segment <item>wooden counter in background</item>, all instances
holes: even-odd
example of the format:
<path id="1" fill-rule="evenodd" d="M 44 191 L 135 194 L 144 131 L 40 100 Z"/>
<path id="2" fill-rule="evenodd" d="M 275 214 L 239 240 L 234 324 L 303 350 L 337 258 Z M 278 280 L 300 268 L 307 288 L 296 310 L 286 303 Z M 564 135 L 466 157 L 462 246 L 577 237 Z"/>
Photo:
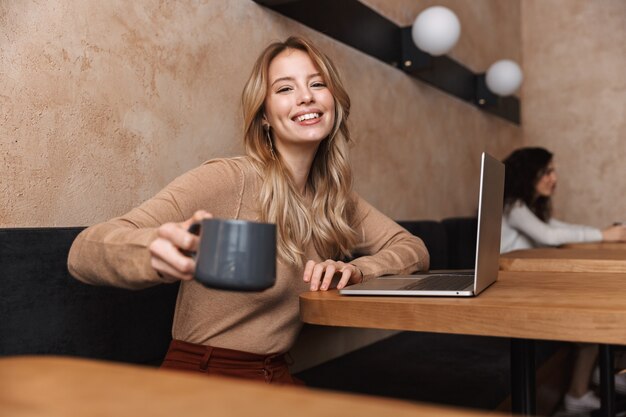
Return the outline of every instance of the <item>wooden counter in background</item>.
<path id="1" fill-rule="evenodd" d="M 559 246 L 559 248 L 572 249 L 591 249 L 614 250 L 620 250 L 626 252 L 626 242 L 589 242 L 585 243 L 570 243 Z"/>
<path id="2" fill-rule="evenodd" d="M 504 271 L 533 272 L 580 272 L 603 273 L 626 273 L 626 250 L 582 249 L 540 248 L 514 251 L 500 255 L 500 269 Z"/>

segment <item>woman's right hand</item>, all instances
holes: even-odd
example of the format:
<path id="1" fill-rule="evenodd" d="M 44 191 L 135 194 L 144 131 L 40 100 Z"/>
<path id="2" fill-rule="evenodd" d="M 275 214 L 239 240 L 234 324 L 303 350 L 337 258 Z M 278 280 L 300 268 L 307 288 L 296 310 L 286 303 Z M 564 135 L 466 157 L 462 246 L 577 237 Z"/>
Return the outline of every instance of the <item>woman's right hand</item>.
<path id="1" fill-rule="evenodd" d="M 189 232 L 191 225 L 201 221 L 206 218 L 212 218 L 212 214 L 202 210 L 195 212 L 192 217 L 183 222 L 175 223 L 166 223 L 160 226 L 157 230 L 157 238 L 148 246 L 151 256 L 151 265 L 166 282 L 174 282 L 178 280 L 192 280 L 195 269 L 195 261 L 190 257 L 185 255 L 182 251 L 197 252 L 199 237 Z"/>
<path id="2" fill-rule="evenodd" d="M 620 241 L 626 241 L 626 225 L 615 225 L 608 228 L 602 231 L 603 241 L 613 242 Z"/>

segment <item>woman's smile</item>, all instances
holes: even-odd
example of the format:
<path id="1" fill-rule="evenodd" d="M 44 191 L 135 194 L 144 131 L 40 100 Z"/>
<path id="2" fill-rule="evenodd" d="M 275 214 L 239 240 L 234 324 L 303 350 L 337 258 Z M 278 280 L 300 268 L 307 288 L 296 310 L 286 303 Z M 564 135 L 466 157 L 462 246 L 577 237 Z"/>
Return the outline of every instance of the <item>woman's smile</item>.
<path id="1" fill-rule="evenodd" d="M 304 126 L 315 124 L 320 122 L 320 118 L 322 113 L 318 111 L 308 111 L 304 112 L 301 112 L 291 119 Z"/>

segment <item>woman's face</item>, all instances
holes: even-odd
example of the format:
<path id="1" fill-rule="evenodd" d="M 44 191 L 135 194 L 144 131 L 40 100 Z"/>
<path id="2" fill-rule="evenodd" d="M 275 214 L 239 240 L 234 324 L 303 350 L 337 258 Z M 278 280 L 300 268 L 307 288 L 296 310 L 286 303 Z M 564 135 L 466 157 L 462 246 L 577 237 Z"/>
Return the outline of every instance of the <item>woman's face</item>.
<path id="1" fill-rule="evenodd" d="M 555 170 L 554 163 L 551 161 L 545 169 L 542 175 L 539 179 L 535 187 L 536 197 L 551 197 L 555 190 L 557 181 L 557 175 Z"/>
<path id="2" fill-rule="evenodd" d="M 268 71 L 268 91 L 265 100 L 265 118 L 272 128 L 275 144 L 278 150 L 284 152 L 288 149 L 296 149 L 303 146 L 317 147 L 321 141 L 327 137 L 331 131 L 335 120 L 335 108 L 334 99 L 324 80 L 307 53 L 293 49 L 287 49 L 278 55 L 271 61 Z"/>

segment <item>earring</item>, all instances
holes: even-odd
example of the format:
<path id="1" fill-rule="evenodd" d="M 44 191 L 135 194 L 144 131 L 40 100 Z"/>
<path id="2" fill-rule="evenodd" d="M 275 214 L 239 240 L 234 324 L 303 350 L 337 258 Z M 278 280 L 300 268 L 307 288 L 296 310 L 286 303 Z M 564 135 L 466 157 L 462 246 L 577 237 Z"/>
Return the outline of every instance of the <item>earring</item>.
<path id="1" fill-rule="evenodd" d="M 274 150 L 272 138 L 271 137 L 270 128 L 269 123 L 268 125 L 264 125 L 264 128 L 266 135 L 268 143 L 268 146 L 272 159 L 276 159 L 276 155 Z"/>

